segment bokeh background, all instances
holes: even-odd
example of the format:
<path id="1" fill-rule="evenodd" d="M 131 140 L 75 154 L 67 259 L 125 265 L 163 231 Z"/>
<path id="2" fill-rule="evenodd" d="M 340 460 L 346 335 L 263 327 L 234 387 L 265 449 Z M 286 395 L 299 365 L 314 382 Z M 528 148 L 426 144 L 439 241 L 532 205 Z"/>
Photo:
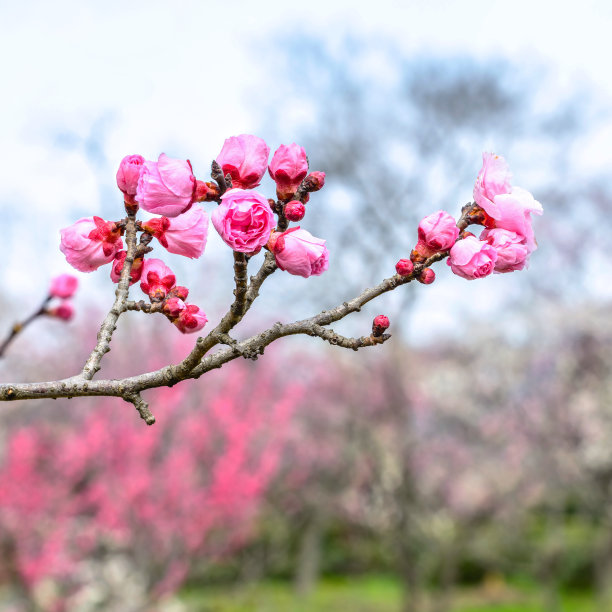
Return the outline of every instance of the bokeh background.
<path id="1" fill-rule="evenodd" d="M 319 278 L 272 276 L 237 336 L 330 307 L 393 273 L 395 261 L 410 254 L 419 218 L 442 207 L 455 215 L 470 197 L 483 150 L 504 154 L 518 183 L 542 202 L 546 214 L 534 221 L 539 244 L 528 271 L 466 282 L 439 263 L 435 284 L 402 287 L 337 325 L 341 333 L 365 335 L 375 314 L 388 314 L 394 336 L 385 346 L 349 354 L 311 340 L 286 339 L 257 362 L 235 362 L 204 380 L 148 394 L 159 424 L 147 429 L 122 402 L 85 400 L 10 404 L 0 410 L 0 607 L 7 610 L 357 610 L 368 611 L 612 610 L 612 336 L 609 249 L 612 226 L 610 37 L 612 8 L 600 0 L 567 7 L 551 2 L 343 2 L 111 2 L 0 2 L 0 49 L 3 61 L 0 107 L 0 255 L 2 263 L 1 329 L 38 307 L 54 274 L 70 271 L 58 247 L 59 229 L 86 215 L 120 218 L 122 201 L 113 178 L 122 156 L 137 152 L 152 160 L 161 152 L 191 160 L 196 176 L 204 180 L 226 137 L 246 132 L 262 136 L 272 148 L 295 141 L 306 148 L 312 169 L 327 172 L 326 188 L 314 195 L 302 225 L 328 241 L 331 269 Z M 98 321 L 113 301 L 113 286 L 105 269 L 81 275 L 75 321 L 38 320 L 20 336 L 0 363 L 2 381 L 55 379 L 73 374 L 91 349 Z M 181 359 L 190 346 L 163 318 L 124 316 L 102 374 L 110 376 L 133 374 Z M 164 256 L 211 320 L 224 312 L 231 299 L 231 254 L 212 230 L 206 252 L 198 262 Z M 274 183 L 265 178 L 262 191 L 272 196 Z"/>

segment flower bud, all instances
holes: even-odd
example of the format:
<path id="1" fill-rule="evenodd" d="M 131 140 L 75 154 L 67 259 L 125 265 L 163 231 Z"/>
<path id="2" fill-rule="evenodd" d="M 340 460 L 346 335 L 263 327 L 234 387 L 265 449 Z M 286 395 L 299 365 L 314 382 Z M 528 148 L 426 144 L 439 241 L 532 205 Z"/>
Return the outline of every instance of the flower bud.
<path id="1" fill-rule="evenodd" d="M 307 278 L 313 275 L 320 275 L 329 268 L 329 253 L 325 245 L 325 241 L 313 236 L 307 231 L 302 229 L 298 226 L 271 238 L 272 246 L 270 250 L 274 253 L 276 262 L 279 268 L 284 271 Z"/>
<path id="2" fill-rule="evenodd" d="M 472 280 L 482 278 L 491 274 L 494 270 L 498 254 L 495 248 L 486 242 L 479 240 L 472 235 L 455 243 L 451 250 L 447 263 L 450 266 L 453 273 L 468 280 Z"/>
<path id="3" fill-rule="evenodd" d="M 294 222 L 298 222 L 302 220 L 305 214 L 305 206 L 299 201 L 290 201 L 285 207 L 285 217 L 290 221 Z"/>
<path id="4" fill-rule="evenodd" d="M 401 276 L 409 276 L 414 271 L 414 266 L 412 262 L 408 259 L 400 259 L 397 263 L 395 267 L 397 274 Z"/>
<path id="5" fill-rule="evenodd" d="M 188 296 L 189 291 L 186 287 L 182 286 L 174 286 L 168 293 L 168 298 L 175 297 L 181 300 L 185 301 Z"/>
<path id="6" fill-rule="evenodd" d="M 72 297 L 78 288 L 78 278 L 70 274 L 62 274 L 52 278 L 49 293 L 49 297 L 56 297 L 64 299 Z"/>
<path id="7" fill-rule="evenodd" d="M 117 184 L 120 190 L 125 194 L 131 196 L 135 196 L 136 195 L 138 183 L 145 160 L 141 155 L 128 155 L 121 160 L 116 177 Z"/>
<path id="8" fill-rule="evenodd" d="M 175 285 L 175 276 L 171 269 L 161 260 L 152 258 L 145 261 L 141 282 L 140 286 L 144 293 L 148 294 L 152 301 L 160 301 L 166 298 L 167 294 Z"/>
<path id="9" fill-rule="evenodd" d="M 115 283 L 119 282 L 124 263 L 127 256 L 127 251 L 120 251 L 115 255 L 115 259 L 112 265 L 110 275 L 111 280 Z M 135 258 L 130 272 L 130 285 L 131 285 L 140 280 L 144 261 L 142 257 L 138 258 Z"/>
<path id="10" fill-rule="evenodd" d="M 325 173 L 320 171 L 314 171 L 307 175 L 303 182 L 303 187 L 306 192 L 315 192 L 319 190 L 324 186 L 325 182 Z"/>
<path id="11" fill-rule="evenodd" d="M 185 308 L 180 313 L 177 319 L 172 323 L 183 333 L 191 333 L 196 332 L 203 328 L 207 322 L 207 318 L 204 312 L 196 305 L 185 304 Z"/>
<path id="12" fill-rule="evenodd" d="M 173 320 L 177 318 L 183 310 L 185 310 L 186 306 L 183 300 L 176 297 L 168 297 L 164 302 L 162 310 L 164 314 Z"/>
<path id="13" fill-rule="evenodd" d="M 269 148 L 263 139 L 252 135 L 242 134 L 225 140 L 223 147 L 216 159 L 224 175 L 230 174 L 233 188 L 252 189 L 259 185 L 266 170 L 269 154 Z"/>
<path id="14" fill-rule="evenodd" d="M 72 303 L 68 299 L 57 306 L 46 311 L 46 314 L 66 321 L 70 320 L 74 314 L 74 307 Z"/>
<path id="15" fill-rule="evenodd" d="M 390 323 L 388 317 L 384 315 L 379 315 L 374 318 L 372 326 L 372 335 L 375 337 L 380 337 L 385 331 L 389 327 Z"/>
<path id="16" fill-rule="evenodd" d="M 421 220 L 418 227 L 418 236 L 419 242 L 423 242 L 431 251 L 436 252 L 445 251 L 451 248 L 454 244 L 459 234 L 459 229 L 456 224 L 455 219 L 448 213 L 442 210 L 428 216 Z"/>
<path id="17" fill-rule="evenodd" d="M 433 283 L 435 279 L 435 272 L 430 268 L 424 268 L 421 272 L 417 279 L 420 283 L 428 285 Z"/>
<path id="18" fill-rule="evenodd" d="M 293 142 L 291 145 L 282 145 L 276 150 L 268 167 L 269 173 L 272 179 L 276 182 L 277 188 L 277 197 L 282 200 L 288 200 L 294 195 L 308 171 L 308 160 L 304 149 Z"/>

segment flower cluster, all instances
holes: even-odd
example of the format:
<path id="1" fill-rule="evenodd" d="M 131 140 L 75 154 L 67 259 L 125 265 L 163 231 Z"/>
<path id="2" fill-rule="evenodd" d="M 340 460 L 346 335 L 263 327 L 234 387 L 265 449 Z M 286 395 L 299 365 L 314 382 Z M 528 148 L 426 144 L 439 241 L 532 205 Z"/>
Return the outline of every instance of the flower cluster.
<path id="1" fill-rule="evenodd" d="M 161 259 L 148 258 L 154 239 L 170 253 L 194 259 L 201 257 L 206 247 L 209 224 L 208 214 L 198 203 L 217 203 L 216 208 L 211 212 L 212 224 L 222 239 L 234 252 L 254 256 L 264 247 L 273 254 L 278 267 L 292 274 L 305 277 L 322 274 L 328 267 L 328 253 L 325 242 L 299 227 L 288 229 L 289 222 L 303 220 L 310 194 L 322 188 L 325 180 L 324 172 L 308 172 L 308 160 L 304 149 L 295 143 L 280 146 L 269 161 L 270 149 L 263 139 L 245 134 L 226 139 L 212 169 L 212 182 L 197 181 L 189 160 L 173 159 L 162 153 L 156 161 L 150 161 L 139 155 L 129 155 L 122 160 L 116 175 L 117 185 L 123 195 L 127 218 L 116 221 L 108 221 L 96 216 L 84 218 L 61 230 L 60 248 L 72 266 L 81 272 L 90 272 L 111 263 L 110 278 L 118 284 L 128 254 L 123 241 L 131 218 L 141 236 L 133 257 L 128 284 L 140 283 L 140 287 L 152 303 L 146 312 L 161 312 L 183 333 L 199 331 L 207 321 L 206 316 L 198 306 L 186 303 L 188 289 L 176 286 L 175 275 Z M 267 170 L 275 183 L 277 200 L 270 200 L 256 190 Z M 151 219 L 135 220 L 139 208 L 151 214 Z"/>
<path id="2" fill-rule="evenodd" d="M 401 276 L 411 276 L 415 264 L 422 264 L 434 254 L 448 252 L 449 256 L 447 263 L 455 274 L 469 280 L 485 277 L 493 273 L 506 273 L 527 268 L 530 255 L 537 247 L 532 226 L 531 213 L 542 215 L 542 207 L 527 190 L 511 186 L 511 174 L 504 157 L 484 152 L 482 169 L 478 175 L 473 192 L 475 204 L 470 208 L 468 224 L 479 224 L 485 227 L 478 238 L 470 232 L 460 230 L 452 216 L 444 211 L 439 211 L 424 218 L 418 226 L 418 241 L 411 254 L 410 260 L 402 259 L 396 264 L 396 271 Z M 432 270 L 425 268 L 417 279 L 426 284 L 433 282 L 435 276 Z"/>

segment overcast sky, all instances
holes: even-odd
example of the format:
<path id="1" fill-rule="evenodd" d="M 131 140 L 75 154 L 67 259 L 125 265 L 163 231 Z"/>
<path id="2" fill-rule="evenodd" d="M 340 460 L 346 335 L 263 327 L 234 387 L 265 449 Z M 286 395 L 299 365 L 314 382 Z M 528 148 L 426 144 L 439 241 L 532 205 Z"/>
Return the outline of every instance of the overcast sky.
<path id="1" fill-rule="evenodd" d="M 394 41 L 409 53 L 448 55 L 466 53 L 478 58 L 507 57 L 517 62 L 548 65 L 556 77 L 556 88 L 574 91 L 583 84 L 596 90 L 604 104 L 612 97 L 612 72 L 610 68 L 612 5 L 587 0 L 562 9 L 559 2 L 516 1 L 413 2 L 384 0 L 376 2 L 313 0 L 303 3 L 275 2 L 131 1 L 36 1 L 10 2 L 0 2 L 0 51 L 2 58 L 2 96 L 0 100 L 0 227 L 6 231 L 0 249 L 10 296 L 25 292 L 36 296 L 51 274 L 69 270 L 57 246 L 58 230 L 84 215 L 107 214 L 114 197 L 121 204 L 114 186 L 114 171 L 122 156 L 137 152 L 150 159 L 162 152 L 191 159 L 197 174 L 203 175 L 227 136 L 257 130 L 258 112 L 271 86 L 283 91 L 284 82 L 276 80 L 268 55 L 282 33 L 314 32 L 331 41 L 349 32 L 352 36 Z M 611 126 L 585 146 L 585 163 L 612 167 Z M 84 287 L 94 281 L 84 277 Z M 284 53 L 279 42 L 276 53 Z"/>

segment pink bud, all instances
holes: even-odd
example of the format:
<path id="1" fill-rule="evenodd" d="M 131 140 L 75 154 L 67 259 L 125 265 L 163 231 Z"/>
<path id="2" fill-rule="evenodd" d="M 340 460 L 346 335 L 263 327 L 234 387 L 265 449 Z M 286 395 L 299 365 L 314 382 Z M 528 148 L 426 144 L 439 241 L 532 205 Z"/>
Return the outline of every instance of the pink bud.
<path id="1" fill-rule="evenodd" d="M 285 217 L 290 221 L 294 222 L 298 222 L 304 218 L 305 212 L 305 206 L 299 201 L 290 201 L 285 207 Z"/>
<path id="2" fill-rule="evenodd" d="M 233 188 L 252 189 L 259 185 L 266 170 L 269 154 L 269 148 L 263 139 L 252 135 L 243 134 L 226 139 L 221 151 L 216 160 L 225 175 L 229 173 L 232 179 Z"/>
<path id="3" fill-rule="evenodd" d="M 487 276 L 493 272 L 498 255 L 495 249 L 486 242 L 480 241 L 471 235 L 461 240 L 457 241 L 450 251 L 450 255 L 447 263 L 455 274 L 460 276 L 468 280 L 473 280 Z"/>
<path id="4" fill-rule="evenodd" d="M 422 219 L 418 227 L 418 233 L 419 241 L 424 242 L 426 246 L 434 252 L 444 251 L 450 249 L 456 241 L 459 234 L 459 230 L 453 217 L 448 213 L 444 211 L 439 211 Z"/>
<path id="5" fill-rule="evenodd" d="M 69 227 L 60 230 L 61 238 L 60 250 L 64 253 L 69 264 L 78 270 L 84 272 L 90 272 L 113 260 L 115 255 L 123 246 L 120 232 L 115 223 L 106 221 L 99 217 L 95 216 L 81 219 Z"/>
<path id="6" fill-rule="evenodd" d="M 176 297 L 168 297 L 164 302 L 163 311 L 168 317 L 172 319 L 176 319 L 180 314 L 184 309 L 185 311 L 186 306 L 183 300 Z"/>
<path id="7" fill-rule="evenodd" d="M 56 297 L 64 299 L 72 297 L 78 288 L 78 279 L 74 275 L 68 274 L 62 274 L 52 278 L 48 296 L 52 297 Z"/>
<path id="8" fill-rule="evenodd" d="M 424 268 L 421 272 L 417 279 L 420 283 L 427 285 L 432 284 L 435 280 L 435 271 L 430 268 Z"/>
<path id="9" fill-rule="evenodd" d="M 306 278 L 312 275 L 320 275 L 329 268 L 329 254 L 324 240 L 314 237 L 307 231 L 302 229 L 298 226 L 287 231 L 276 237 L 273 250 L 278 267 L 282 270 L 287 271 L 291 274 L 302 276 Z"/>
<path id="10" fill-rule="evenodd" d="M 203 328 L 207 322 L 207 318 L 205 314 L 198 306 L 186 304 L 184 309 L 180 313 L 177 319 L 172 323 L 183 333 L 191 333 L 196 332 Z"/>
<path id="11" fill-rule="evenodd" d="M 401 276 L 407 276 L 411 275 L 414 269 L 413 263 L 408 259 L 400 259 L 397 263 L 395 267 L 397 273 Z"/>
<path id="12" fill-rule="evenodd" d="M 484 240 L 496 250 L 497 254 L 494 273 L 506 273 L 524 269 L 527 265 L 530 253 L 524 237 L 508 230 L 494 228 L 496 229 L 485 229 L 481 234 L 480 239 Z"/>
<path id="13" fill-rule="evenodd" d="M 483 164 L 476 180 L 473 192 L 473 196 L 476 203 L 491 217 L 495 219 L 499 218 L 499 211 L 498 207 L 494 202 L 495 196 L 511 192 L 511 180 L 512 176 L 509 170 L 509 166 L 504 158 L 500 156 L 485 152 L 483 155 Z"/>
<path id="14" fill-rule="evenodd" d="M 121 160 L 116 177 L 118 188 L 125 194 L 132 196 L 136 196 L 138 183 L 145 160 L 141 155 L 128 155 Z"/>
<path id="15" fill-rule="evenodd" d="M 170 158 L 163 153 L 159 157 L 158 162 L 145 161 L 143 167 L 137 187 L 136 199 L 142 208 L 151 213 L 164 215 L 168 217 L 174 217 L 187 211 L 193 203 L 195 198 L 196 181 L 189 161 Z"/>
<path id="16" fill-rule="evenodd" d="M 203 253 L 206 245 L 209 219 L 207 214 L 202 208 L 195 206 L 186 212 L 171 219 L 164 217 L 152 219 L 143 224 L 143 228 L 157 238 L 162 245 L 170 252 L 192 258 L 199 258 Z"/>
<path id="17" fill-rule="evenodd" d="M 294 195 L 308 171 L 308 160 L 304 149 L 293 142 L 291 145 L 281 145 L 275 152 L 268 168 L 270 175 L 277 185 L 277 197 L 282 200 L 290 199 Z"/>
<path id="18" fill-rule="evenodd" d="M 141 284 L 140 285 L 144 293 L 148 294 L 151 300 L 156 301 L 163 300 L 171 289 L 175 286 L 175 276 L 171 269 L 161 260 L 152 258 L 153 259 L 146 259 L 143 267 Z"/>
<path id="19" fill-rule="evenodd" d="M 320 171 L 315 171 L 308 174 L 304 180 L 304 187 L 305 191 L 310 192 L 315 192 L 319 190 L 324 186 L 325 182 L 325 173 Z"/>
<path id="20" fill-rule="evenodd" d="M 389 328 L 390 324 L 388 317 L 384 315 L 379 315 L 374 318 L 372 326 L 372 335 L 376 337 L 380 337 L 385 331 L 385 330 Z"/>
<path id="21" fill-rule="evenodd" d="M 186 287 L 177 285 L 172 288 L 168 293 L 168 298 L 173 297 L 179 298 L 180 300 L 184 301 L 188 298 L 189 291 Z"/>
<path id="22" fill-rule="evenodd" d="M 118 283 L 120 279 L 120 277 L 127 254 L 127 251 L 121 251 L 116 254 L 116 256 L 111 268 L 110 277 L 113 282 Z M 144 262 L 143 258 L 136 258 L 133 263 L 130 273 L 130 285 L 131 285 L 140 280 Z"/>
<path id="23" fill-rule="evenodd" d="M 74 313 L 74 307 L 72 303 L 68 299 L 57 306 L 46 311 L 47 314 L 54 317 L 67 321 L 73 317 Z"/>

